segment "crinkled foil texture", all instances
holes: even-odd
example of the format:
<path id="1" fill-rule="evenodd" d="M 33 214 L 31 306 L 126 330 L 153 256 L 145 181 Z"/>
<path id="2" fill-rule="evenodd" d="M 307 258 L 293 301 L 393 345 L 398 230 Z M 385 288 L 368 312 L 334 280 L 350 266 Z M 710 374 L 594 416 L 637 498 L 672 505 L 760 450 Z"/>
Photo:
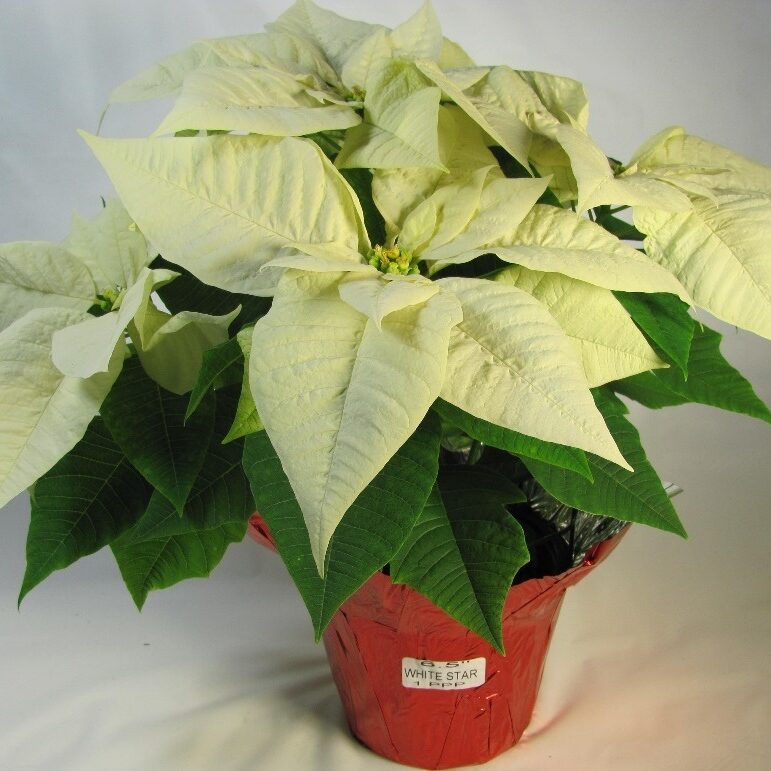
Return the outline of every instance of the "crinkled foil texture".
<path id="1" fill-rule="evenodd" d="M 572 565 L 576 567 L 582 564 L 587 553 L 592 547 L 622 531 L 628 523 L 609 517 L 592 515 L 564 505 L 548 493 L 534 480 L 529 480 L 521 485 L 532 510 L 554 526 L 555 530 L 559 532 L 568 544 L 572 553 Z"/>
<path id="2" fill-rule="evenodd" d="M 505 657 L 408 586 L 394 584 L 387 575 L 378 572 L 344 603 L 325 631 L 323 641 L 352 733 L 373 751 L 399 763 L 429 769 L 449 768 L 485 762 L 512 746 L 520 738 L 531 717 L 551 636 L 566 588 L 578 582 L 613 550 L 623 534 L 625 529 L 590 547 L 578 565 L 557 576 L 530 579 L 511 588 L 502 614 Z M 403 657 L 441 661 L 460 661 L 484 656 L 486 663 L 486 682 L 475 689 L 449 691 L 404 688 L 401 677 Z M 263 520 L 255 515 L 250 524 L 250 534 L 256 540 L 272 547 L 272 538 Z"/>

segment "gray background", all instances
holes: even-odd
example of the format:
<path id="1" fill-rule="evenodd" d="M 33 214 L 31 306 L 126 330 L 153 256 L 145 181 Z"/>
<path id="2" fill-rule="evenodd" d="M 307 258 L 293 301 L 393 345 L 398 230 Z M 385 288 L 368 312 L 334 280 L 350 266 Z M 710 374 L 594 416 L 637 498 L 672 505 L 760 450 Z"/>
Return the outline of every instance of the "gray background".
<path id="1" fill-rule="evenodd" d="M 314 646 L 302 605 L 277 559 L 248 542 L 232 548 L 210 581 L 193 581 L 151 596 L 142 615 L 136 613 L 107 552 L 86 559 L 34 590 L 18 615 L 14 602 L 21 578 L 28 503 L 22 496 L 0 512 L 0 769 L 352 769 L 392 767 L 349 740 L 321 649 Z M 489 766 L 495 769 L 759 769 L 767 767 L 769 696 L 769 439 L 768 426 L 704 407 L 688 406 L 655 413 L 632 410 L 651 458 L 662 476 L 687 489 L 677 502 L 690 542 L 636 526 L 609 561 L 568 596 L 551 652 L 536 715 L 521 746 Z M 585 83 L 592 103 L 591 133 L 607 153 L 623 160 L 650 134 L 673 123 L 769 164 L 769 41 L 771 6 L 765 2 L 634 2 L 542 0 L 511 2 L 435 0 L 446 34 L 462 43 L 480 63 L 502 63 L 574 76 Z M 0 240 L 64 238 L 72 210 L 93 216 L 109 183 L 74 131 L 94 128 L 111 87 L 196 38 L 257 31 L 286 6 L 281 2 L 2 0 L 0 7 Z M 716 323 L 726 335 L 723 353 L 771 399 L 771 359 L 767 342 Z M 166 105 L 112 109 L 103 128 L 106 135 L 143 134 L 154 128 Z M 413 11 L 413 2 L 369 3 L 327 0 L 338 13 L 394 25 Z"/>

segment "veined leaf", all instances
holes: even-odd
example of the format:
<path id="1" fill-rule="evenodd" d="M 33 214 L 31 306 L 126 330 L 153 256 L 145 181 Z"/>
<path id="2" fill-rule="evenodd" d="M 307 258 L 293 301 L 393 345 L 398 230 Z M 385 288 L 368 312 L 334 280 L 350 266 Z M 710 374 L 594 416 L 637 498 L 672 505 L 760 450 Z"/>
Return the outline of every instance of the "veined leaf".
<path id="1" fill-rule="evenodd" d="M 210 349 L 203 354 L 203 360 L 196 383 L 191 393 L 185 416 L 186 421 L 196 410 L 206 393 L 222 384 L 229 384 L 240 381 L 243 377 L 244 367 L 242 350 L 237 339 L 233 338 Z"/>
<path id="2" fill-rule="evenodd" d="M 439 398 L 432 407 L 442 419 L 457 427 L 474 439 L 485 444 L 505 451 L 520 457 L 527 457 L 576 472 L 591 481 L 592 477 L 584 451 L 577 448 L 546 442 L 488 422 L 474 416 Z"/>
<path id="3" fill-rule="evenodd" d="M 511 241 L 518 228 L 548 186 L 545 179 L 518 179 L 498 178 L 493 176 L 482 188 L 478 210 L 463 226 L 461 231 L 447 242 L 443 243 L 432 240 L 421 256 L 440 265 L 456 261 L 466 261 L 465 254 L 477 254 L 482 251 L 498 253 L 495 247 L 488 249 L 488 245 Z"/>
<path id="4" fill-rule="evenodd" d="M 421 276 L 394 276 L 389 281 L 381 274 L 374 276 L 361 276 L 354 274 L 340 282 L 339 291 L 341 298 L 347 303 L 372 320 L 378 328 L 382 328 L 382 322 L 389 314 L 407 307 L 424 303 L 439 292 L 439 286 Z"/>
<path id="5" fill-rule="evenodd" d="M 416 59 L 438 59 L 443 46 L 443 39 L 440 23 L 432 4 L 425 1 L 418 10 L 407 20 L 393 29 L 390 36 L 394 51 L 394 56 L 398 57 Z"/>
<path id="6" fill-rule="evenodd" d="M 112 436 L 133 465 L 178 511 L 182 511 L 204 461 L 214 426 L 214 396 L 208 393 L 202 400 L 193 416 L 185 424 L 185 416 L 188 399 L 168 392 L 147 376 L 137 357 L 127 361 L 122 372 L 102 406 L 101 414 Z"/>
<path id="7" fill-rule="evenodd" d="M 31 518 L 26 547 L 27 564 L 18 602 L 21 603 L 26 594 L 56 570 L 63 569 L 83 557 L 98 551 L 134 524 L 144 512 L 151 495 L 151 488 L 131 465 L 112 439 L 101 419 L 97 417 L 91 423 L 84 436 L 72 450 L 35 483 L 31 498 Z"/>
<path id="8" fill-rule="evenodd" d="M 248 482 L 241 466 L 242 447 L 240 443 L 221 445 L 221 438 L 233 417 L 232 400 L 219 393 L 217 399 L 216 425 L 207 449 L 205 441 L 203 462 L 181 516 L 177 512 L 173 504 L 157 490 L 153 495 L 146 511 L 139 521 L 111 545 L 123 579 L 137 606 L 141 609 L 150 591 L 167 587 L 187 578 L 209 576 L 221 559 L 229 544 L 243 539 L 253 504 Z"/>
<path id="9" fill-rule="evenodd" d="M 569 125 L 556 122 L 539 126 L 539 133 L 558 144 L 569 157 L 572 172 L 578 185 L 578 211 L 582 212 L 601 205 L 618 205 L 651 206 L 670 211 L 687 211 L 690 207 L 690 201 L 686 195 L 672 186 L 643 174 L 629 174 L 625 176 L 615 177 L 606 156 L 584 132 Z"/>
<path id="10" fill-rule="evenodd" d="M 685 370 L 688 374 L 687 381 L 681 372 L 673 368 L 638 375 L 612 384 L 615 390 L 653 409 L 691 402 L 695 402 L 751 416 L 771 423 L 771 412 L 754 391 L 750 383 L 724 359 L 719 349 L 722 335 L 708 328 L 696 324 Z"/>
<path id="11" fill-rule="evenodd" d="M 311 617 L 317 640 L 340 605 L 392 558 L 407 537 L 424 506 L 437 477 L 440 430 L 435 416 L 429 415 L 410 438 L 398 449 L 369 485 L 363 489 L 341 521 L 331 540 L 327 554 L 325 578 L 320 578 L 303 514 L 278 456 L 265 432 L 252 434 L 246 438 L 243 462 L 259 512 L 266 520 L 276 541 L 278 550 L 302 596 Z"/>
<path id="12" fill-rule="evenodd" d="M 675 296 L 662 293 L 642 293 L 616 292 L 615 297 L 627 311 L 637 325 L 646 335 L 669 362 L 679 367 L 684 377 L 687 377 L 687 366 L 690 349 L 696 323 L 688 312 L 688 306 Z"/>
<path id="13" fill-rule="evenodd" d="M 457 105 L 525 168 L 528 168 L 528 159 L 531 137 L 530 129 L 519 118 L 505 110 L 499 105 L 489 102 L 488 100 L 465 94 L 463 90 L 448 73 L 443 72 L 436 63 L 423 59 L 416 64 L 421 72 L 441 89 L 443 93 Z"/>
<path id="14" fill-rule="evenodd" d="M 555 498 L 564 504 L 592 514 L 612 517 L 624 521 L 641 523 L 686 537 L 685 531 L 655 471 L 648 461 L 641 445 L 638 432 L 624 416 L 624 405 L 605 387 L 594 391 L 595 400 L 615 441 L 635 471 L 629 471 L 592 454 L 587 456 L 594 480 L 591 484 L 583 476 L 528 458 L 523 458 L 526 467 L 542 487 Z"/>
<path id="15" fill-rule="evenodd" d="M 372 196 L 385 221 L 389 238 L 392 240 L 401 233 L 403 224 L 407 216 L 419 203 L 432 195 L 440 185 L 447 185 L 477 170 L 496 165 L 496 159 L 487 147 L 485 135 L 479 126 L 455 105 L 442 105 L 439 110 L 438 125 L 439 154 L 441 163 L 447 168 L 448 172 L 435 169 L 419 168 L 380 169 L 374 172 L 372 184 Z M 372 236 L 373 243 L 383 243 L 384 239 Z"/>
<path id="16" fill-rule="evenodd" d="M 313 142 L 292 137 L 231 136 L 225 135 L 202 138 L 161 138 L 141 140 L 109 140 L 83 135 L 106 169 L 123 200 L 143 231 L 167 259 L 186 268 L 203 282 L 228 290 L 265 296 L 273 293 L 275 277 L 260 273 L 260 267 L 285 249 L 303 243 L 338 247 L 342 253 L 358 252 L 361 236 L 364 251 L 369 247 L 363 230 L 361 209 L 349 187 Z"/>
<path id="17" fill-rule="evenodd" d="M 341 274 L 287 272 L 280 285 L 270 312 L 255 324 L 250 363 L 250 379 L 255 405 L 286 472 L 306 519 L 318 568 L 323 571 L 324 555 L 333 532 L 351 504 L 416 428 L 439 393 L 445 374 L 446 354 L 450 330 L 460 317 L 456 299 L 441 292 L 421 304 L 390 313 L 382 322 L 382 328 L 344 302 L 337 293 Z"/>
<path id="18" fill-rule="evenodd" d="M 452 179 L 442 180 L 431 195 L 416 205 L 405 217 L 398 235 L 398 243 L 400 247 L 421 256 L 443 246 L 460 235 L 478 213 L 484 216 L 485 212 L 480 212 L 480 204 L 484 187 L 493 167 L 484 167 Z M 487 200 L 495 206 L 495 197 L 487 195 Z M 495 178 L 490 184 L 501 180 Z M 494 222 L 500 221 L 495 217 Z"/>
<path id="19" fill-rule="evenodd" d="M 574 79 L 542 72 L 516 70 L 517 75 L 528 84 L 547 110 L 560 122 L 569 124 L 585 132 L 588 124 L 588 99 L 583 84 Z"/>
<path id="20" fill-rule="evenodd" d="M 95 300 L 95 285 L 88 270 L 83 263 L 61 246 L 45 242 L 14 242 L 0 245 L 0 332 L 33 308 L 60 307 L 83 313 L 89 309 Z"/>
<path id="21" fill-rule="evenodd" d="M 708 188 L 746 192 L 771 193 L 771 169 L 722 146 L 686 133 L 682 127 L 670 127 L 651 138 L 637 150 L 627 167 L 631 171 L 648 172 L 658 176 L 671 171 L 674 180 L 696 181 Z"/>
<path id="22" fill-rule="evenodd" d="M 719 195 L 715 203 L 705 199 L 695 200 L 692 211 L 674 214 L 636 206 L 634 213 L 636 227 L 646 234 L 645 249 L 649 256 L 676 276 L 693 297 L 693 301 L 720 319 L 752 331 L 767 338 L 771 338 L 771 261 L 767 260 L 768 246 L 771 241 L 771 199 L 753 195 L 728 193 Z"/>
<path id="23" fill-rule="evenodd" d="M 0 507 L 30 486 L 76 445 L 82 437 L 120 371 L 126 346 L 118 346 L 108 371 L 85 380 L 64 376 L 51 361 L 51 338 L 56 330 L 76 322 L 83 316 L 79 312 L 63 308 L 41 308 L 32 310 L 0 333 Z"/>
<path id="24" fill-rule="evenodd" d="M 375 73 L 393 54 L 393 45 L 389 30 L 383 27 L 378 27 L 374 31 L 358 40 L 346 55 L 345 61 L 340 71 L 340 76 L 344 87 L 351 96 L 355 94 L 360 95 L 366 93 L 366 86 Z"/>
<path id="25" fill-rule="evenodd" d="M 412 167 L 425 167 L 447 171 L 440 162 L 438 146 L 438 115 L 441 91 L 429 84 L 412 63 L 402 60 L 389 60 L 374 76 L 368 84 L 364 105 L 364 122 L 346 131 L 345 141 L 335 162 L 340 169 L 361 167 L 373 169 Z"/>
<path id="26" fill-rule="evenodd" d="M 391 577 L 394 582 L 407 584 L 421 593 L 459 622 L 487 641 L 500 652 L 504 651 L 501 624 L 504 604 L 516 572 L 530 559 L 521 527 L 504 505 L 524 501 L 526 496 L 504 477 L 487 470 L 461 466 L 443 469 L 440 473 L 439 481 L 403 546 L 391 561 Z"/>
<path id="27" fill-rule="evenodd" d="M 356 255 L 356 259 L 329 253 L 327 249 L 310 246 L 303 251 L 291 252 L 271 260 L 262 267 L 262 273 L 277 269 L 291 268 L 309 272 L 322 273 L 341 273 L 346 272 L 373 275 L 378 271 L 366 263 L 360 255 Z M 282 269 L 280 275 L 284 274 Z"/>
<path id="28" fill-rule="evenodd" d="M 318 6 L 309 0 L 297 0 L 278 19 L 265 27 L 271 31 L 286 31 L 311 41 L 321 50 L 338 72 L 342 69 L 348 56 L 357 43 L 383 27 L 346 18 Z"/>
<path id="29" fill-rule="evenodd" d="M 336 104 L 324 104 L 309 94 L 306 86 L 290 74 L 264 67 L 239 68 L 227 67 L 211 67 L 197 70 L 187 77 L 173 109 L 154 133 L 158 135 L 171 134 L 184 129 L 196 129 L 238 131 L 277 136 L 299 136 L 327 130 L 351 128 L 361 122 L 359 115 L 349 107 Z"/>
<path id="30" fill-rule="evenodd" d="M 334 71 L 317 47 L 306 38 L 283 31 L 267 32 L 203 40 L 165 58 L 114 89 L 110 96 L 110 103 L 143 101 L 173 94 L 179 89 L 189 74 L 204 67 L 219 66 L 239 67 L 258 66 L 270 67 L 297 75 L 309 75 L 333 84 L 338 80 Z"/>
<path id="31" fill-rule="evenodd" d="M 593 387 L 653 369 L 667 366 L 649 345 L 624 308 L 609 290 L 556 273 L 546 273 L 515 266 L 500 271 L 495 277 L 496 281 L 516 286 L 532 295 L 544 305 L 574 343 L 582 362 L 589 386 Z"/>
<path id="32" fill-rule="evenodd" d="M 482 279 L 446 278 L 438 282 L 443 288 L 458 295 L 463 311 L 463 321 L 452 330 L 445 383 L 441 393 L 442 398 L 467 412 L 491 423 L 547 441 L 592 451 L 626 467 L 626 462 L 616 446 L 593 402 L 579 358 L 570 341 L 554 319 L 536 299 L 518 288 Z"/>
<path id="33" fill-rule="evenodd" d="M 153 259 L 146 240 L 119 199 L 109 199 L 101 211 L 94 219 L 86 219 L 74 214 L 71 231 L 65 243 L 66 248 L 86 265 L 94 280 L 98 294 L 110 289 L 127 289 L 136 281 L 142 271 Z"/>
<path id="34" fill-rule="evenodd" d="M 334 25 L 336 33 L 340 21 L 352 32 L 352 45 L 333 54 L 340 62 L 339 69 L 344 86 L 350 92 L 364 91 L 380 69 L 394 59 L 413 59 L 428 58 L 435 59 L 440 56 L 443 50 L 447 51 L 446 45 L 453 45 L 443 39 L 439 21 L 430 3 L 425 3 L 413 16 L 392 30 L 376 25 L 351 26 L 359 23 L 337 18 Z M 462 54 L 456 45 L 455 56 Z M 320 9 L 315 9 L 318 14 Z"/>
<path id="35" fill-rule="evenodd" d="M 452 262 L 465 262 L 490 251 L 506 261 L 518 264 L 530 269 L 546 272 L 557 272 L 608 289 L 644 292 L 669 292 L 687 299 L 688 295 L 674 276 L 655 262 L 629 245 L 625 244 L 596 224 L 569 211 L 538 203 L 523 219 L 511 238 L 453 258 Z"/>

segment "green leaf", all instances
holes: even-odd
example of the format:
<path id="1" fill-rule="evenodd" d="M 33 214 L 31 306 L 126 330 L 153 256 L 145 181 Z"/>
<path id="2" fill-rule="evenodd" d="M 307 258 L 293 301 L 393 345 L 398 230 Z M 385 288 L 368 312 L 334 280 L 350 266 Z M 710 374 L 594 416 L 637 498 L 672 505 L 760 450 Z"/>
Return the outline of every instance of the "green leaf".
<path id="1" fill-rule="evenodd" d="M 249 382 L 249 358 L 251 354 L 252 340 L 252 328 L 247 328 L 238 333 L 237 340 L 243 354 L 244 363 L 242 376 L 241 389 L 234 419 L 228 432 L 222 441 L 226 443 L 264 429 L 263 423 L 256 409 Z"/>
<path id="2" fill-rule="evenodd" d="M 203 353 L 203 362 L 195 386 L 190 394 L 190 398 L 185 415 L 185 421 L 195 412 L 205 395 L 211 390 L 223 384 L 229 384 L 240 381 L 243 377 L 244 370 L 243 355 L 237 339 L 233 338 Z"/>
<path id="3" fill-rule="evenodd" d="M 397 451 L 369 485 L 362 491 L 348 510 L 334 533 L 327 553 L 325 579 L 319 576 L 303 514 L 268 436 L 264 431 L 246 437 L 244 451 L 244 468 L 249 479 L 258 510 L 269 525 L 280 554 L 301 594 L 310 614 L 317 640 L 340 605 L 372 575 L 389 561 L 403 543 L 425 505 L 437 476 L 440 432 L 438 420 L 430 414 L 411 437 Z"/>
<path id="4" fill-rule="evenodd" d="M 167 498 L 157 491 L 153 495 L 146 511 L 140 520 L 111 545 L 123 579 L 137 606 L 141 609 L 150 591 L 168 587 L 187 578 L 208 576 L 220 561 L 229 544 L 244 539 L 248 519 L 254 508 L 249 486 L 241 465 L 242 448 L 240 442 L 222 446 L 221 439 L 232 419 L 233 406 L 231 397 L 220 392 L 217 396 L 217 413 L 215 429 L 207 448 L 200 435 L 205 452 L 201 468 L 181 516 Z"/>
<path id="5" fill-rule="evenodd" d="M 633 293 L 620 291 L 614 293 L 616 297 L 630 315 L 639 328 L 649 339 L 666 360 L 680 368 L 684 376 L 687 376 L 687 364 L 696 323 L 688 313 L 688 305 L 673 295 L 664 293 Z"/>
<path id="6" fill-rule="evenodd" d="M 156 289 L 158 295 L 169 311 L 175 314 L 185 311 L 193 311 L 215 315 L 223 315 L 232 311 L 240 305 L 242 310 L 231 325 L 231 333 L 245 325 L 253 322 L 267 313 L 271 303 L 271 299 L 246 294 L 229 292 L 223 289 L 203 283 L 187 270 L 158 256 L 152 263 L 151 268 L 163 268 L 174 271 L 180 274 L 175 280 Z"/>
<path id="7" fill-rule="evenodd" d="M 579 474 L 525 457 L 523 462 L 536 480 L 553 496 L 564 504 L 592 514 L 612 517 L 624 521 L 641 523 L 686 537 L 685 531 L 654 469 L 648 461 L 635 428 L 623 415 L 624 405 L 606 386 L 593 391 L 596 403 L 614 439 L 634 471 L 630 472 L 595 455 L 586 454 L 594 480 L 592 484 Z"/>
<path id="8" fill-rule="evenodd" d="M 365 226 L 370 239 L 373 244 L 384 244 L 386 239 L 384 219 L 375 205 L 372 192 L 373 174 L 369 169 L 357 168 L 359 169 L 341 169 L 341 174 L 349 184 L 360 201 L 363 210 Z"/>
<path id="9" fill-rule="evenodd" d="M 524 501 L 526 496 L 503 476 L 486 470 L 460 466 L 444 468 L 439 475 L 439 480 L 413 529 L 397 555 L 391 561 L 391 577 L 394 582 L 407 584 L 418 591 L 462 624 L 504 653 L 502 633 L 502 610 L 516 572 L 530 559 L 522 529 L 504 505 Z"/>
<path id="10" fill-rule="evenodd" d="M 521 457 L 527 457 L 576 472 L 591 481 L 592 477 L 585 452 L 577 448 L 557 444 L 537 439 L 480 419 L 439 398 L 432 407 L 444 420 L 460 429 L 474 439 L 485 444 Z"/>
<path id="11" fill-rule="evenodd" d="M 195 414 L 185 423 L 185 415 L 188 402 L 187 397 L 175 395 L 163 389 L 147 376 L 137 358 L 128 360 L 102 407 L 101 413 L 110 432 L 123 452 L 146 479 L 181 512 L 205 459 L 208 445 L 214 426 L 215 401 L 212 394 L 207 394 L 201 401 Z"/>
<path id="12" fill-rule="evenodd" d="M 150 487 L 114 442 L 101 419 L 97 417 L 93 420 L 81 441 L 61 460 L 35 483 L 31 497 L 31 518 L 26 545 L 27 565 L 18 601 L 20 605 L 26 594 L 56 570 L 65 568 L 79 559 L 101 549 L 134 524 L 144 512 L 151 495 Z"/>
<path id="13" fill-rule="evenodd" d="M 693 402 L 748 415 L 771 423 L 771 412 L 754 391 L 750 383 L 726 361 L 719 349 L 722 336 L 709 328 L 696 325 L 687 364 L 688 380 L 684 378 L 681 372 L 672 368 L 638 375 L 613 383 L 613 389 L 653 409 Z"/>
<path id="14" fill-rule="evenodd" d="M 631 224 L 623 220 L 612 215 L 606 215 L 601 218 L 598 218 L 596 223 L 613 235 L 622 240 L 633 240 L 640 241 L 644 240 L 645 235 L 638 230 Z"/>

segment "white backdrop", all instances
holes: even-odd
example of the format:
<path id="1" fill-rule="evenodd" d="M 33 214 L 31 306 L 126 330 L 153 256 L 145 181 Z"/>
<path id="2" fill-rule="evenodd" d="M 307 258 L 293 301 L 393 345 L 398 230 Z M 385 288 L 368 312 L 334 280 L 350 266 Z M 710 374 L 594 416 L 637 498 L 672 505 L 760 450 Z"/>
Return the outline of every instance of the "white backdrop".
<path id="1" fill-rule="evenodd" d="M 314 646 L 303 607 L 278 559 L 248 542 L 232 548 L 211 580 L 190 582 L 151 596 L 142 615 L 136 613 L 107 552 L 84 560 L 34 590 L 18 614 L 14 602 L 23 573 L 28 503 L 22 496 L 0 512 L 0 769 L 92 770 L 381 769 L 392 767 L 349 739 L 321 649 Z M 771 751 L 767 722 L 771 709 L 769 658 L 770 459 L 768 426 L 695 405 L 661 412 L 633 411 L 650 456 L 662 476 L 687 488 L 677 501 L 690 541 L 636 527 L 607 563 L 569 594 L 555 637 L 533 723 L 521 745 L 488 766 L 492 769 L 765 770 Z M 448 36 L 460 41 L 480 63 L 502 63 L 565 74 L 584 80 L 592 100 L 591 132 L 608 153 L 624 160 L 644 138 L 672 122 L 770 164 L 768 83 L 771 6 L 768 2 L 563 0 L 484 1 L 434 0 Z M 93 216 L 109 183 L 74 131 L 94 128 L 108 93 L 119 81 L 197 38 L 257 31 L 287 3 L 228 0 L 3 0 L 0 4 L 0 240 L 64 238 L 72 209 Z M 716 324 L 726 335 L 724 352 L 754 383 L 767 402 L 771 397 L 771 348 L 759 339 Z M 396 0 L 386 4 L 328 0 L 327 5 L 342 14 L 395 25 L 414 10 L 416 2 Z M 105 135 L 149 132 L 164 106 L 115 108 L 107 117 Z"/>

